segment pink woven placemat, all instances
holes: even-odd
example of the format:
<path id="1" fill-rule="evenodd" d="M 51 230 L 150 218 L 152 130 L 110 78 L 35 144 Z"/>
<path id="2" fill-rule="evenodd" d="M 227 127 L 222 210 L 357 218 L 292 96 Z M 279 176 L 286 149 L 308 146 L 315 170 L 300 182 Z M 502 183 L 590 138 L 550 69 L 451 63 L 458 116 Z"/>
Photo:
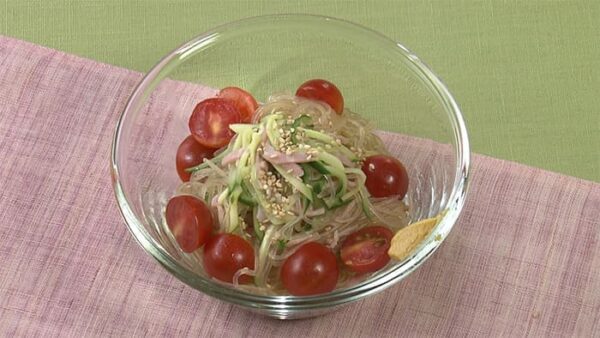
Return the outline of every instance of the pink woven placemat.
<path id="1" fill-rule="evenodd" d="M 91 61 L 13 39 L 0 37 L 0 336 L 39 336 L 43 335 L 98 336 L 167 335 L 263 337 L 270 336 L 452 336 L 599 336 L 600 324 L 600 185 L 492 158 L 474 156 L 470 196 L 458 224 L 435 255 L 407 279 L 384 292 L 320 318 L 286 322 L 261 317 L 203 295 L 175 279 L 143 252 L 126 230 L 115 203 L 108 168 L 109 148 L 116 119 L 141 74 Z"/>

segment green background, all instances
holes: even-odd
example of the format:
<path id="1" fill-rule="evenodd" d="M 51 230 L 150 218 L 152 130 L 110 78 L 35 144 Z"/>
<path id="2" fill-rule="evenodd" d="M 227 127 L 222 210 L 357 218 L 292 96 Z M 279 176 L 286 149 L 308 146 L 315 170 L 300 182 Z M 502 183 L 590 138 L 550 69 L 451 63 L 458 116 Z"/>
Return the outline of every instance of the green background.
<path id="1" fill-rule="evenodd" d="M 36 1 L 6 0 L 0 7 L 0 34 L 22 39 L 104 62 L 145 72 L 163 55 L 183 42 L 213 26 L 243 17 L 276 13 L 311 13 L 344 18 L 375 29 L 401 42 L 422 58 L 445 82 L 461 106 L 468 126 L 473 151 L 600 182 L 600 1 L 384 1 L 282 1 L 278 0 L 238 1 Z"/>

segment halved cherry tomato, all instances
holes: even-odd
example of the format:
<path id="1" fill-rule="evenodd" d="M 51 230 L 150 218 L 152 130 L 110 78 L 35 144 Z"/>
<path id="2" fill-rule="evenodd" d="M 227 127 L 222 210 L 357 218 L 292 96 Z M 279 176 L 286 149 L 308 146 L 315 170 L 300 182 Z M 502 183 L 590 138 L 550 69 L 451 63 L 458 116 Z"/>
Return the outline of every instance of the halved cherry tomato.
<path id="1" fill-rule="evenodd" d="M 327 103 L 337 114 L 342 114 L 344 107 L 344 99 L 339 89 L 332 83 L 328 81 L 320 79 L 314 79 L 306 82 L 299 86 L 296 92 L 296 96 L 298 96 L 310 99 L 317 100 Z"/>
<path id="2" fill-rule="evenodd" d="M 338 279 L 339 271 L 335 255 L 328 247 L 316 242 L 309 242 L 301 246 L 290 256 L 285 261 L 281 269 L 280 276 L 284 286 L 290 294 L 298 296 L 306 296 L 329 292 L 335 288 Z"/>
<path id="3" fill-rule="evenodd" d="M 166 209 L 166 218 L 167 224 L 180 247 L 185 252 L 192 252 L 204 245 L 210 236 L 213 225 L 213 221 L 211 212 L 203 201 L 193 196 L 182 195 L 171 198 L 168 203 Z"/>
<path id="4" fill-rule="evenodd" d="M 246 267 L 254 270 L 255 262 L 255 256 L 253 247 L 244 239 L 236 235 L 225 233 L 220 233 L 210 238 L 204 247 L 203 263 L 206 272 L 211 276 L 225 282 L 232 283 L 235 273 L 239 270 Z M 238 281 L 240 283 L 249 283 L 253 280 L 249 275 L 241 275 Z"/>
<path id="5" fill-rule="evenodd" d="M 182 181 L 189 181 L 191 174 L 185 171 L 185 169 L 196 166 L 204 161 L 202 160 L 212 158 L 215 150 L 206 147 L 198 143 L 192 135 L 190 135 L 179 145 L 176 156 L 176 166 L 178 174 Z"/>
<path id="6" fill-rule="evenodd" d="M 229 142 L 234 135 L 234 132 L 229 127 L 230 124 L 241 123 L 241 118 L 240 113 L 231 100 L 220 98 L 209 98 L 199 103 L 195 108 L 189 120 L 189 128 L 191 133 L 197 142 L 209 148 L 216 149 L 223 147 Z"/>
<path id="7" fill-rule="evenodd" d="M 343 241 L 340 252 L 342 261 L 346 267 L 353 271 L 360 273 L 374 272 L 384 267 L 389 262 L 390 258 L 387 252 L 389 248 L 393 234 L 391 230 L 382 226 L 370 226 L 361 229 L 351 234 Z"/>
<path id="8" fill-rule="evenodd" d="M 401 200 L 405 196 L 408 190 L 408 186 L 409 180 L 407 172 L 405 168 L 400 161 L 393 157 L 382 155 L 375 155 L 366 158 L 361 169 L 366 175 L 366 180 L 365 185 L 370 194 L 374 197 L 387 197 L 397 195 Z"/>
<path id="9" fill-rule="evenodd" d="M 226 87 L 219 92 L 218 97 L 227 99 L 231 100 L 238 109 L 241 115 L 241 119 L 243 123 L 247 123 L 251 121 L 252 116 L 258 107 L 258 103 L 251 94 L 240 88 L 236 87 Z"/>

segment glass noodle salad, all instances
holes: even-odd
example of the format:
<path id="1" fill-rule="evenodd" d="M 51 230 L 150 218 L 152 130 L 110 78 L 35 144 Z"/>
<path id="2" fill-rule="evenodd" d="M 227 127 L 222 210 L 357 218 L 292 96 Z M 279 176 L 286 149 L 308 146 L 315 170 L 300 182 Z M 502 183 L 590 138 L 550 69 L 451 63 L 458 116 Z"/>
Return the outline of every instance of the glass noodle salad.
<path id="1" fill-rule="evenodd" d="M 246 291 L 263 294 L 287 294 L 302 296 L 324 293 L 349 284 L 383 268 L 390 262 L 388 251 L 394 233 L 408 224 L 407 207 L 403 200 L 408 188 L 408 175 L 402 163 L 390 156 L 368 121 L 345 108 L 342 94 L 336 86 L 326 80 L 310 80 L 301 85 L 294 95 L 286 93 L 272 95 L 261 105 L 248 93 L 240 88 L 230 87 L 221 90 L 217 96 L 198 103 L 189 119 L 190 134 L 179 147 L 176 158 L 177 170 L 183 182 L 168 203 L 165 211 L 166 221 L 171 233 L 183 252 L 194 252 L 207 275 Z"/>

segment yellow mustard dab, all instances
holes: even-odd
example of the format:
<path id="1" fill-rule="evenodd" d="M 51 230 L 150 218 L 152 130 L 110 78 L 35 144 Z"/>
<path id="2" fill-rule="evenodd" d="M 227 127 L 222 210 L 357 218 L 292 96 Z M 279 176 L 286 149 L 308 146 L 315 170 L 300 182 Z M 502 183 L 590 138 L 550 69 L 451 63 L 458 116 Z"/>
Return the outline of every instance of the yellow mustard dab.
<path id="1" fill-rule="evenodd" d="M 415 223 L 411 224 L 406 227 L 399 230 L 394 236 L 391 241 L 391 245 L 388 251 L 388 255 L 392 258 L 398 260 L 403 260 L 426 238 L 441 218 L 441 215 L 435 216 L 437 217 L 425 219 Z"/>

